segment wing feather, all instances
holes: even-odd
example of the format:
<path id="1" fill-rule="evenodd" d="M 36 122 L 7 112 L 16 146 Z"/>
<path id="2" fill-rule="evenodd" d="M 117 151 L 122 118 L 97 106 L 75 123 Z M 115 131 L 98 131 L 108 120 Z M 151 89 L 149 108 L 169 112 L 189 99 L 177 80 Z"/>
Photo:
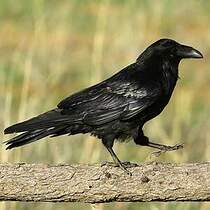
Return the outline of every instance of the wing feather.
<path id="1" fill-rule="evenodd" d="M 100 84 L 102 85 L 93 86 L 71 96 L 59 103 L 58 108 L 63 109 L 62 113 L 64 114 L 73 116 L 78 118 L 77 120 L 89 125 L 101 125 L 112 121 L 117 119 L 122 120 L 128 120 L 141 112 L 153 104 L 160 97 L 161 91 L 158 85 L 151 84 L 145 85 L 140 88 L 135 87 L 130 84 L 124 84 L 117 87 L 107 86 L 107 84 Z"/>

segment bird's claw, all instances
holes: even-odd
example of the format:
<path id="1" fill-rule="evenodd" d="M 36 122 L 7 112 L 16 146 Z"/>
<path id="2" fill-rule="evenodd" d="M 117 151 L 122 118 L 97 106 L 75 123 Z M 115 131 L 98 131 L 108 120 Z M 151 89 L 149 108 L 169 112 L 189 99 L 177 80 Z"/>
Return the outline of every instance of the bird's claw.
<path id="1" fill-rule="evenodd" d="M 166 153 L 167 150 L 168 151 L 172 151 L 176 150 L 183 149 L 184 145 L 183 143 L 181 144 L 177 144 L 173 146 L 168 146 L 164 149 Z"/>
<path id="2" fill-rule="evenodd" d="M 112 162 L 108 162 L 106 161 L 102 163 L 101 166 L 101 167 L 105 166 L 118 167 L 119 167 L 130 176 L 132 176 L 132 173 L 128 170 L 126 169 L 129 168 L 130 168 L 138 166 L 138 164 L 129 162 L 130 161 L 122 162 L 122 163 L 118 165 L 119 164 Z"/>
<path id="3" fill-rule="evenodd" d="M 122 162 L 122 165 L 127 168 L 137 167 L 138 165 L 139 164 L 128 162 L 130 161 L 124 161 L 126 162 Z"/>
<path id="4" fill-rule="evenodd" d="M 139 164 L 128 162 L 130 161 L 126 161 L 121 163 L 123 167 L 130 168 L 139 166 L 137 165 Z M 105 166 L 118 167 L 120 166 L 117 164 L 118 163 L 105 161 L 101 163 L 101 167 Z"/>
<path id="5" fill-rule="evenodd" d="M 177 144 L 173 146 L 171 146 L 161 145 L 163 146 L 159 148 L 158 151 L 155 151 L 151 153 L 151 156 L 159 157 L 160 155 L 164 153 L 169 151 L 173 151 L 181 149 L 183 149 L 184 145 L 183 143 L 181 144 Z"/>
<path id="6" fill-rule="evenodd" d="M 113 162 L 104 161 L 101 163 L 101 167 L 106 166 L 117 167 L 118 165 L 117 164 Z"/>

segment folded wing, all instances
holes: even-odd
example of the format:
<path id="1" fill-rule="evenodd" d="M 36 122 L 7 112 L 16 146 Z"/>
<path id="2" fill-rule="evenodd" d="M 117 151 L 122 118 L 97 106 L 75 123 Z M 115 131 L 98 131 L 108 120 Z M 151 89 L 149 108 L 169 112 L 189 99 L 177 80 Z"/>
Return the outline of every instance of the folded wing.
<path id="1" fill-rule="evenodd" d="M 128 120 L 133 117 L 134 117 L 157 101 L 161 94 L 161 90 L 158 85 L 154 84 L 145 85 L 141 88 L 137 88 L 131 85 L 119 85 L 118 88 L 113 88 L 105 84 L 101 84 L 101 86 L 96 87 L 92 87 L 81 92 L 71 96 L 60 103 L 57 108 L 62 109 L 62 114 L 77 117 L 77 120 L 89 125 L 101 125 L 110 122 L 114 120 Z"/>

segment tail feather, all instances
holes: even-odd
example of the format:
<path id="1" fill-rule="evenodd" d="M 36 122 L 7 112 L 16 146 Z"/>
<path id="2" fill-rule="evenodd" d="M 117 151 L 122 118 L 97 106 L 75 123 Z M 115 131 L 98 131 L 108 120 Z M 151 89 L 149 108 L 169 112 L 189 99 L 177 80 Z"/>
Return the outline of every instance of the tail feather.
<path id="1" fill-rule="evenodd" d="M 19 135 L 5 142 L 4 142 L 7 146 L 6 150 L 7 149 L 12 149 L 12 148 L 21 146 L 41 139 L 47 136 L 59 135 L 63 135 L 67 133 L 71 130 L 71 128 L 70 130 L 72 124 L 77 121 L 77 119 L 68 115 L 64 115 L 62 114 L 60 109 L 55 109 L 50 111 L 20 123 L 11 126 L 5 129 L 4 132 L 5 134 L 16 133 L 20 133 Z"/>
<path id="2" fill-rule="evenodd" d="M 40 130 L 36 130 L 32 132 L 25 132 L 8 140 L 3 142 L 3 143 L 7 144 L 6 145 L 11 143 L 12 142 L 18 142 L 23 140 L 23 139 L 27 140 L 26 139 L 30 137 L 28 136 L 32 137 L 32 135 L 38 134 L 36 133 L 41 131 Z"/>
<path id="3" fill-rule="evenodd" d="M 21 146 L 41 139 L 45 137 L 56 133 L 60 131 L 66 128 L 64 127 L 60 127 L 56 128 L 51 128 L 39 130 L 32 131 L 28 131 L 13 138 L 3 143 L 7 143 L 5 144 L 8 145 L 6 149 L 12 149 L 12 148 Z"/>
<path id="4" fill-rule="evenodd" d="M 68 123 L 72 123 L 72 120 L 70 116 L 66 115 L 62 115 L 60 109 L 55 109 L 48 112 L 47 112 L 35 117 L 17 124 L 11 126 L 5 129 L 4 132 L 6 134 L 22 132 L 27 132 L 25 131 L 32 132 L 36 130 L 46 129 L 54 127 L 59 127 L 57 126 L 63 125 Z"/>

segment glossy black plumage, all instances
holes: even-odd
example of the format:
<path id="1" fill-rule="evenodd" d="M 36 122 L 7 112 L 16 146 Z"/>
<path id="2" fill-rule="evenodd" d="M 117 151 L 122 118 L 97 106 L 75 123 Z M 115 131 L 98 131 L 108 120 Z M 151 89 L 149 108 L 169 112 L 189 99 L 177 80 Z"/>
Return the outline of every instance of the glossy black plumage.
<path id="1" fill-rule="evenodd" d="M 162 145 L 149 142 L 148 138 L 144 136 L 142 129 L 144 123 L 158 115 L 162 111 L 169 101 L 177 81 L 178 77 L 178 64 L 182 58 L 202 58 L 202 54 L 198 51 L 190 47 L 182 45 L 170 39 L 161 39 L 150 46 L 137 58 L 136 62 L 128 66 L 110 78 L 98 84 L 83 90 L 70 96 L 59 103 L 55 109 L 23 122 L 16 124 L 5 129 L 5 134 L 12 133 L 23 133 L 6 142 L 8 146 L 7 149 L 20 146 L 38 140 L 47 136 L 57 136 L 67 134 L 90 133 L 100 138 L 105 146 L 111 154 L 115 162 L 124 170 L 126 170 L 117 157 L 112 149 L 113 144 L 115 139 L 119 139 L 122 141 L 131 136 L 137 144 L 149 146 L 160 149 Z"/>

